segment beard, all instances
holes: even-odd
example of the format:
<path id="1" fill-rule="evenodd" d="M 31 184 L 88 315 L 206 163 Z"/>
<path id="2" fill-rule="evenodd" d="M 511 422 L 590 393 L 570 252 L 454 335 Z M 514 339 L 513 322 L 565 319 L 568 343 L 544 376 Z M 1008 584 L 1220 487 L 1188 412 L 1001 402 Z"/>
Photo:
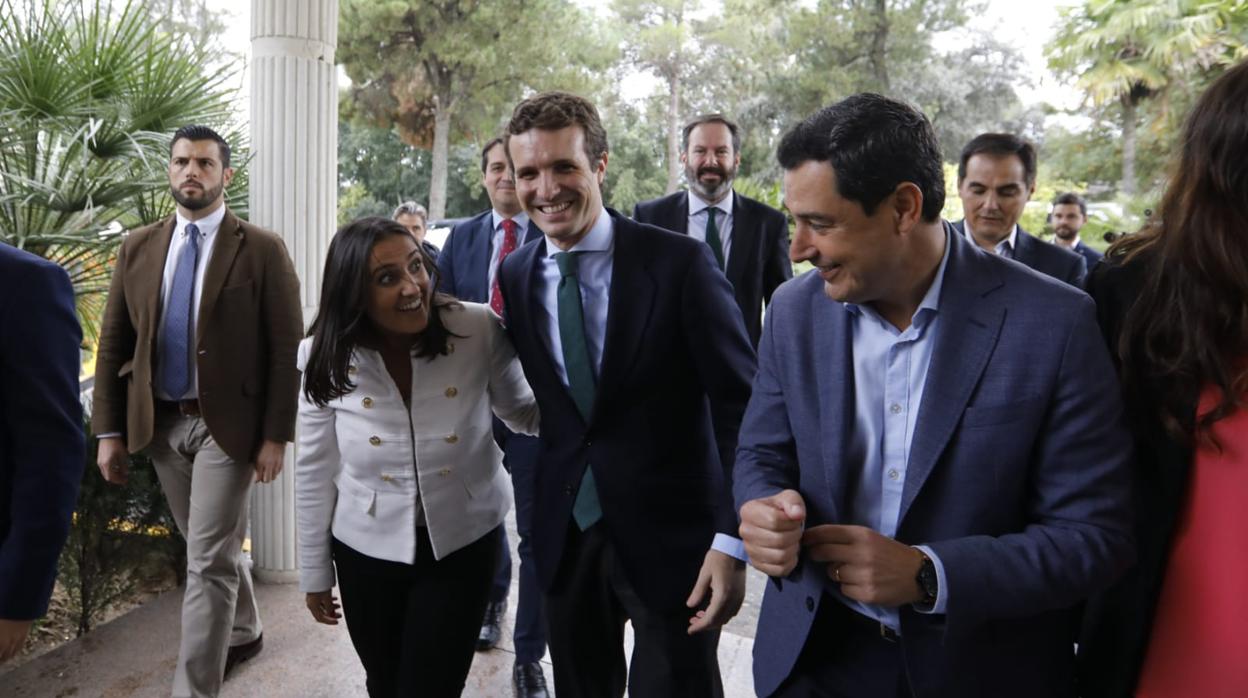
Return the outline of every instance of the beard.
<path id="1" fill-rule="evenodd" d="M 221 195 L 223 191 L 223 182 L 214 187 L 202 187 L 200 195 L 189 195 L 183 192 L 179 187 L 171 186 L 170 190 L 172 198 L 181 206 L 192 211 L 198 211 L 214 203 Z"/>
<path id="2" fill-rule="evenodd" d="M 1078 238 L 1078 231 L 1074 229 L 1063 226 L 1055 227 L 1054 229 L 1055 236 L 1065 241 L 1069 241 Z"/>
<path id="3" fill-rule="evenodd" d="M 685 175 L 691 189 L 703 199 L 712 203 L 716 202 L 723 198 L 731 187 L 736 173 L 736 168 L 728 169 L 718 166 L 703 167 L 696 170 L 686 165 Z M 707 174 L 717 174 L 720 179 L 719 183 L 713 186 L 709 186 L 701 181 L 701 177 Z"/>

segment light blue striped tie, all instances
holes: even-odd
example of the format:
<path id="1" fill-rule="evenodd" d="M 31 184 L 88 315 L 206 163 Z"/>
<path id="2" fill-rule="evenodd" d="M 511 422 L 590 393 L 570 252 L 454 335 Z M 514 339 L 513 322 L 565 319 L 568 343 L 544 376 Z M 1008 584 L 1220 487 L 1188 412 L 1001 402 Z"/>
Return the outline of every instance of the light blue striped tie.
<path id="1" fill-rule="evenodd" d="M 198 258 L 200 232 L 196 225 L 188 223 L 185 228 L 186 240 L 180 251 L 165 313 L 165 322 L 162 340 L 163 354 L 160 358 L 160 380 L 164 392 L 176 401 L 182 399 L 190 388 L 190 365 L 193 342 L 191 317 L 194 310 L 194 289 Z"/>

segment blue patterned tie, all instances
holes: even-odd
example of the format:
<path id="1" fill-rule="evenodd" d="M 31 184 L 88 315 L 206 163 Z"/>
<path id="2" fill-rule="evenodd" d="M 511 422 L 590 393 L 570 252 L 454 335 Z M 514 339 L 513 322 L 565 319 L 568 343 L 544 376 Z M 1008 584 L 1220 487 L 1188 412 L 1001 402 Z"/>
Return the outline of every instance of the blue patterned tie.
<path id="1" fill-rule="evenodd" d="M 199 249 L 199 230 L 196 225 L 188 223 L 185 228 L 186 241 L 180 251 L 165 313 L 165 323 L 163 337 L 160 378 L 165 393 L 175 400 L 181 400 L 190 388 L 190 364 L 193 342 L 191 317 L 194 309 L 194 289 Z"/>
<path id="2" fill-rule="evenodd" d="M 595 379 L 587 345 L 578 277 L 578 253 L 558 253 L 552 256 L 557 264 L 561 276 L 557 289 L 558 322 L 565 367 L 569 383 L 569 390 L 583 418 L 589 422 L 596 391 Z M 603 517 L 592 470 L 586 467 L 572 510 L 574 521 L 583 532 Z"/>

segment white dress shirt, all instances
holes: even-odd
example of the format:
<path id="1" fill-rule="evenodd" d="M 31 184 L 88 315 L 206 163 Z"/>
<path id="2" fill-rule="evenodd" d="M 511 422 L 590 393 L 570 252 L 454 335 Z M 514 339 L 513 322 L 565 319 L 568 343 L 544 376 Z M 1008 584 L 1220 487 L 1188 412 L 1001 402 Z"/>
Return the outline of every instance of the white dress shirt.
<path id="1" fill-rule="evenodd" d="M 716 223 L 721 245 L 721 250 L 726 269 L 731 249 L 732 239 L 733 207 L 735 192 L 729 190 L 728 194 L 720 201 L 712 206 L 720 212 L 716 214 Z M 693 192 L 688 191 L 688 207 L 689 213 L 687 227 L 688 234 L 698 240 L 706 242 L 706 228 L 708 220 L 707 209 L 713 207 Z"/>
<path id="2" fill-rule="evenodd" d="M 163 356 L 164 347 L 165 319 L 164 310 L 168 305 L 179 256 L 187 242 L 186 225 L 193 222 L 199 229 L 200 238 L 193 292 L 192 312 L 189 319 L 191 336 L 196 337 L 198 315 L 204 278 L 212 253 L 217 234 L 224 217 L 226 208 L 223 203 L 216 210 L 200 220 L 191 221 L 178 212 L 163 272 L 161 291 L 161 309 L 156 338 L 157 346 L 157 357 Z M 185 395 L 174 396 L 166 393 L 159 379 L 153 381 L 154 393 L 157 398 L 163 400 L 195 399 L 198 395 L 197 366 L 196 361 L 189 361 L 189 388 Z"/>
<path id="3" fill-rule="evenodd" d="M 500 254 L 505 234 L 502 223 L 507 218 L 493 209 L 491 215 L 493 227 L 493 232 L 491 237 L 487 284 L 487 296 L 492 291 L 500 261 Z M 522 212 L 510 218 L 517 224 L 517 249 L 524 244 L 524 239 L 527 232 L 529 221 L 528 215 Z"/>
<path id="4" fill-rule="evenodd" d="M 1008 236 L 995 245 L 993 252 L 1008 259 L 1015 259 L 1016 245 L 1019 228 L 1016 223 Z M 976 247 L 980 247 L 971 230 L 969 219 L 964 219 L 964 233 L 967 239 Z"/>

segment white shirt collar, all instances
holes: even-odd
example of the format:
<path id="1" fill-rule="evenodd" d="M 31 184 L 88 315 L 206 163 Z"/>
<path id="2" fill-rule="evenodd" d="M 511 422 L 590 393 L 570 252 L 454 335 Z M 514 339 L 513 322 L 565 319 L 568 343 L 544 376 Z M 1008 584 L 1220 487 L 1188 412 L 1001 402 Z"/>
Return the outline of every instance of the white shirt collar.
<path id="1" fill-rule="evenodd" d="M 608 251 L 612 248 L 614 236 L 613 223 L 611 217 L 604 208 L 600 212 L 598 217 L 585 236 L 574 245 L 568 252 L 599 252 Z M 547 234 L 545 238 L 547 256 L 562 251 Z"/>
<path id="2" fill-rule="evenodd" d="M 690 216 L 700 213 L 711 205 L 691 190 L 688 191 L 689 213 Z M 731 215 L 735 193 L 731 188 L 727 195 L 720 201 L 713 206 L 725 214 Z"/>
<path id="3" fill-rule="evenodd" d="M 176 226 L 174 230 L 175 234 L 180 234 L 184 233 L 187 223 L 194 223 L 197 227 L 204 238 L 209 237 L 217 232 L 223 220 L 225 213 L 227 207 L 222 203 L 215 211 L 204 217 L 196 221 L 192 221 L 184 217 L 180 211 L 176 211 Z"/>
<path id="4" fill-rule="evenodd" d="M 1001 254 L 1002 246 L 1008 243 L 1009 249 L 1012 253 L 1017 251 L 1017 241 L 1019 226 L 1015 223 L 1009 235 L 994 246 L 994 253 Z M 968 241 L 977 246 L 980 245 L 974 237 L 969 223 L 969 219 L 964 219 L 964 234 Z"/>
<path id="5" fill-rule="evenodd" d="M 509 217 L 517 224 L 519 237 L 523 238 L 529 222 L 529 217 L 522 211 L 516 215 Z M 492 221 L 493 225 L 492 230 L 498 231 L 502 223 L 507 217 L 496 210 L 492 210 Z"/>

